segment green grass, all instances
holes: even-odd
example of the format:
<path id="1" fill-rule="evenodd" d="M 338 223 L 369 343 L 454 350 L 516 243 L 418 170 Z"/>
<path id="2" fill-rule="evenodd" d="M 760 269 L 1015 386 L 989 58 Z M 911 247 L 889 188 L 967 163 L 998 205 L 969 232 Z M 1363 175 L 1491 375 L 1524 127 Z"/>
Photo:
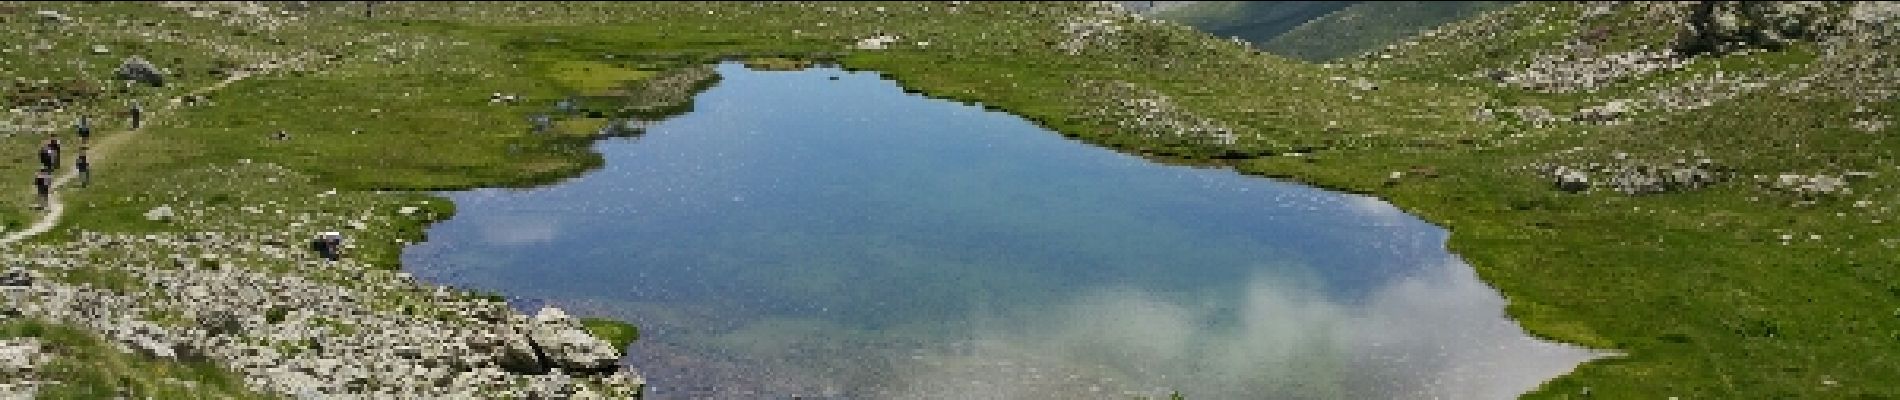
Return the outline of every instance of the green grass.
<path id="1" fill-rule="evenodd" d="M 643 80 L 654 75 L 653 71 L 633 69 L 605 62 L 584 60 L 557 60 L 547 66 L 547 75 L 565 87 L 584 95 L 601 95 L 620 88 L 628 82 Z"/>
<path id="2" fill-rule="evenodd" d="M 639 338 L 639 331 L 637 327 L 627 323 L 608 319 L 596 318 L 582 318 L 581 323 L 590 334 L 613 345 L 617 352 L 625 352 L 630 344 Z"/>
<path id="3" fill-rule="evenodd" d="M 68 284 L 88 286 L 96 289 L 107 290 L 120 293 L 126 293 L 143 290 L 145 285 L 141 279 L 127 272 L 90 266 L 82 266 L 61 271 L 52 278 Z"/>
<path id="4" fill-rule="evenodd" d="M 124 396 L 132 398 L 268 399 L 277 397 L 250 392 L 238 377 L 209 363 L 154 360 L 140 356 L 120 352 L 83 329 L 33 320 L 14 319 L 0 323 L 0 338 L 35 337 L 41 339 L 46 352 L 54 355 L 50 362 L 40 368 L 40 380 L 58 382 L 50 386 L 41 388 L 36 397 L 42 399 L 92 399 Z"/>

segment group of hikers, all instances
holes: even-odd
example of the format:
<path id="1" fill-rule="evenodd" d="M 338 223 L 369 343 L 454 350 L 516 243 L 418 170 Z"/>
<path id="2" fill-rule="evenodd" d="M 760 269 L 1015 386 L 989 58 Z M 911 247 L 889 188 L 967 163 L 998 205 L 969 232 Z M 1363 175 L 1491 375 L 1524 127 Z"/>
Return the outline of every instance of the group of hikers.
<path id="1" fill-rule="evenodd" d="M 40 149 L 38 154 L 42 165 L 33 182 L 37 191 L 40 210 L 51 210 L 50 196 L 55 184 L 54 172 L 61 168 L 63 144 L 58 134 L 47 139 Z M 73 162 L 81 187 L 90 186 L 91 161 L 87 153 L 93 131 L 90 116 L 82 115 L 73 127 L 81 143 L 80 149 Z M 343 235 L 337 232 L 324 232 L 312 241 L 312 247 L 321 257 L 334 261 L 340 260 L 345 247 Z M 131 129 L 138 129 L 142 126 L 144 110 L 135 102 L 127 112 Z M 279 131 L 280 140 L 287 138 L 287 132 Z"/>
<path id="2" fill-rule="evenodd" d="M 61 168 L 63 145 L 58 135 L 52 135 L 39 150 L 39 157 L 42 167 L 36 175 L 34 182 L 39 202 L 39 207 L 44 210 L 50 210 L 50 196 L 55 184 L 54 172 Z M 90 116 L 81 115 L 74 128 L 82 144 L 73 164 L 82 187 L 89 186 L 90 180 L 91 164 L 88 153 L 90 141 L 93 131 Z M 135 102 L 128 111 L 132 129 L 137 129 L 142 125 L 143 109 Z"/>

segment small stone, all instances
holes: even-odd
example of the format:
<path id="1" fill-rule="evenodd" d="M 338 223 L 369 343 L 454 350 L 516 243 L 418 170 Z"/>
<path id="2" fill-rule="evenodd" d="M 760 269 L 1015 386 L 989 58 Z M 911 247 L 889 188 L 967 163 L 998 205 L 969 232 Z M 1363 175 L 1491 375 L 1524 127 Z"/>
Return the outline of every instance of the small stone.
<path id="1" fill-rule="evenodd" d="M 176 216 L 172 208 L 168 205 L 162 205 L 152 209 L 145 213 L 145 217 L 149 220 L 154 221 L 168 221 Z"/>

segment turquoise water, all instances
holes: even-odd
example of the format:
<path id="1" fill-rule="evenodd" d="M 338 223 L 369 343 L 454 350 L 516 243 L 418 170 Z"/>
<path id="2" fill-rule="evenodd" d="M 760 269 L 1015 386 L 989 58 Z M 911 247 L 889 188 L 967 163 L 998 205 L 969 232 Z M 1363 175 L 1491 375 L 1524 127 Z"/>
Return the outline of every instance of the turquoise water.
<path id="1" fill-rule="evenodd" d="M 729 64 L 718 67 L 722 82 L 697 97 L 694 111 L 650 126 L 645 135 L 601 141 L 606 167 L 546 188 L 454 191 L 459 215 L 430 229 L 428 241 L 409 248 L 404 261 L 415 274 L 438 283 L 503 292 L 523 305 L 552 304 L 579 314 L 627 319 L 644 330 L 626 360 L 646 375 L 654 398 L 1122 398 L 1179 391 L 1190 398 L 1502 398 L 1521 393 L 1591 357 L 1585 350 L 1533 340 L 1502 315 L 1503 301 L 1442 245 L 1447 233 L 1374 199 L 1212 169 L 1162 165 L 1070 140 L 1009 114 L 913 95 L 872 73 L 824 69 L 764 73 Z"/>

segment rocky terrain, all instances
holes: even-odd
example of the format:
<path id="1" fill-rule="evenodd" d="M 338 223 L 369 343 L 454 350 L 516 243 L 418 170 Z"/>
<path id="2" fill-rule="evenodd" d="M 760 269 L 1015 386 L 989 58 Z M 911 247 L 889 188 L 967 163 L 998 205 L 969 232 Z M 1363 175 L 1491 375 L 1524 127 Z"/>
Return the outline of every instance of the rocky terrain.
<path id="1" fill-rule="evenodd" d="M 638 393 L 641 376 L 618 365 L 620 353 L 609 343 L 589 335 L 578 321 L 554 307 L 525 316 L 494 300 L 416 281 L 410 276 L 353 259 L 325 260 L 308 249 L 310 238 L 331 226 L 352 233 L 389 225 L 392 218 L 420 218 L 421 207 L 396 205 L 376 194 L 322 194 L 299 200 L 279 198 L 257 204 L 214 206 L 191 200 L 152 209 L 145 215 L 154 222 L 179 225 L 184 231 L 164 234 L 112 234 L 77 232 L 71 242 L 17 246 L 4 256 L 13 267 L 4 283 L 7 313 L 74 324 L 100 333 L 125 349 L 159 359 L 208 360 L 243 374 L 251 385 L 264 391 L 304 396 L 355 395 L 449 397 L 625 398 Z M 192 182 L 254 181 L 287 184 L 307 183 L 308 178 L 273 165 L 251 163 L 199 171 L 175 179 L 179 194 L 195 192 Z M 286 209 L 357 208 L 358 214 L 286 213 Z"/>
<path id="2" fill-rule="evenodd" d="M 239 376 L 252 391 L 305 398 L 337 396 L 460 398 L 636 398 L 644 381 L 636 371 L 620 366 L 620 348 L 592 335 L 579 319 L 552 307 L 524 315 L 497 299 L 416 281 L 361 248 L 383 246 L 393 235 L 392 219 L 414 225 L 446 214 L 426 204 L 394 205 L 414 196 L 319 188 L 308 175 L 267 163 L 233 159 L 148 181 L 130 197 L 155 204 L 124 215 L 153 229 L 141 232 L 77 230 L 59 217 L 97 218 L 99 195 L 70 183 L 67 213 L 29 214 L 59 229 L 8 232 L 0 323 L 51 323 L 96 333 L 118 350 L 179 365 L 214 364 Z M 148 142 L 119 131 L 113 108 L 130 101 L 143 102 L 157 119 L 217 107 L 222 94 L 190 92 L 239 73 L 278 79 L 315 74 L 364 74 L 387 70 L 364 62 L 402 64 L 394 58 L 428 53 L 430 41 L 384 34 L 352 36 L 347 28 L 315 21 L 329 17 L 305 4 L 240 2 L 167 2 L 156 4 L 0 4 L 0 26 L 26 40 L 4 46 L 0 69 L 15 85 L 6 93 L 5 146 L 35 145 L 83 114 L 94 114 L 107 137 L 92 156 L 110 166 L 146 162 Z M 76 355 L 33 335 L 0 340 L 0 393 L 29 397 L 49 385 L 62 385 L 44 366 Z M 346 231 L 346 257 L 331 262 L 309 248 L 321 231 Z M 72 64 L 15 56 L 27 50 L 59 55 L 78 50 Z M 366 58 L 344 57 L 352 46 L 375 47 Z M 162 121 L 160 130 L 192 125 L 187 121 Z M 191 388 L 194 382 L 169 380 L 160 385 Z M 118 61 L 106 66 L 87 62 L 104 59 Z M 210 33 L 235 28 L 233 37 Z"/>

